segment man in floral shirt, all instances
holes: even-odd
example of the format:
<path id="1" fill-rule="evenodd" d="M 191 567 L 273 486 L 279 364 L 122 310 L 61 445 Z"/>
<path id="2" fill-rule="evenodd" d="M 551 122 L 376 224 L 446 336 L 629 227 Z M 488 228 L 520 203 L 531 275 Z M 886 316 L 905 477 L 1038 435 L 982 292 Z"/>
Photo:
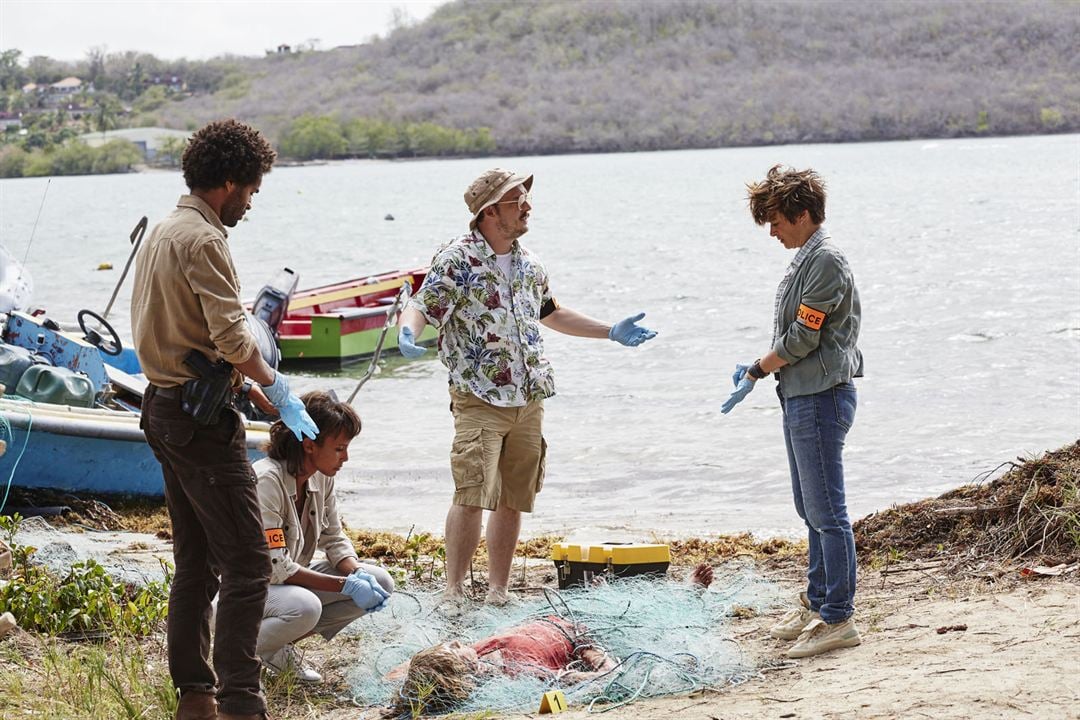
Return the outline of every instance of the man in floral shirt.
<path id="1" fill-rule="evenodd" d="M 426 323 L 438 328 L 439 357 L 448 370 L 455 435 L 450 460 L 456 489 L 446 522 L 447 599 L 463 598 L 465 574 L 480 539 L 483 509 L 491 510 L 486 533 L 489 557 L 488 603 L 503 604 L 507 601 L 507 586 L 523 512 L 531 512 L 545 475 L 546 443 L 542 435 L 543 400 L 555 394 L 552 370 L 544 356 L 541 324 L 559 332 L 580 337 L 607 338 L 632 348 L 656 336 L 654 332 L 635 324 L 645 316 L 642 312 L 611 326 L 560 305 L 550 291 L 548 273 L 539 259 L 517 241 L 528 229 L 533 177 L 493 168 L 474 180 L 464 195 L 472 219 L 469 232 L 440 248 L 422 285 L 403 312 L 399 324 L 399 348 L 405 357 L 418 357 L 427 351 L 415 344 Z"/>

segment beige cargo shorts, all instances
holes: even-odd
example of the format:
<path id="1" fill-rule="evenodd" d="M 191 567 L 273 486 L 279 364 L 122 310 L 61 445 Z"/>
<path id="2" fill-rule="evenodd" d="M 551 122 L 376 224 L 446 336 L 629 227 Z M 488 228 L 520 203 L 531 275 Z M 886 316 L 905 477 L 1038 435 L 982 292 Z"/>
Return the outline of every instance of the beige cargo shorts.
<path id="1" fill-rule="evenodd" d="M 505 408 L 492 405 L 471 394 L 450 389 L 451 407 L 455 424 L 455 436 L 451 452 L 451 468 L 455 486 L 453 504 L 495 510 L 500 504 L 524 512 L 531 512 L 536 494 L 540 492 L 545 477 L 547 444 L 542 435 L 543 400 L 533 401 L 522 407 Z"/>

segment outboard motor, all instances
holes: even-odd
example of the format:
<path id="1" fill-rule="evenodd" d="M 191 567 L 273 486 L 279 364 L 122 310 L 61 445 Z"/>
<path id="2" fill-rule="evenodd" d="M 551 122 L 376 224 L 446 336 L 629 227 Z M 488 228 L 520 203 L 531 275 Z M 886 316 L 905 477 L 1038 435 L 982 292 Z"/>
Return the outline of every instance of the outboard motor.
<path id="1" fill-rule="evenodd" d="M 280 362 L 280 353 L 273 334 L 265 322 L 250 312 L 245 312 L 245 318 L 248 329 L 255 338 L 258 352 L 266 363 L 272 368 L 276 370 Z M 261 410 L 246 396 L 237 396 L 236 407 L 244 416 L 251 420 L 273 422 L 277 417 L 268 415 Z"/>
<path id="2" fill-rule="evenodd" d="M 298 277 L 295 272 L 286 267 L 277 273 L 272 280 L 259 291 L 252 307 L 252 313 L 254 317 L 262 321 L 270 331 L 274 338 L 277 334 L 277 329 L 287 309 L 289 299 L 295 290 L 298 282 Z"/>
<path id="3" fill-rule="evenodd" d="M 280 352 L 272 332 L 265 321 L 250 312 L 245 312 L 245 318 L 249 330 L 255 338 L 258 350 L 265 362 L 272 368 L 276 370 L 280 361 Z"/>

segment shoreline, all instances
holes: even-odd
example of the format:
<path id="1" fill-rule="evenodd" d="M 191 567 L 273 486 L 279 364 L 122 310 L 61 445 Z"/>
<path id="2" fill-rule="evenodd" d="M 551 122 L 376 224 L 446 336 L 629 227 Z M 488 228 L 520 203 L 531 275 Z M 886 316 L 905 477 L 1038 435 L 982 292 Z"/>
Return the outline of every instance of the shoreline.
<path id="1" fill-rule="evenodd" d="M 719 150 L 738 150 L 759 148 L 796 147 L 822 145 L 853 145 L 915 143 L 930 143 L 946 141 L 985 140 L 1002 140 L 1077 135 L 1077 129 L 1045 132 L 995 135 L 971 134 L 944 136 L 925 136 L 885 139 L 859 139 L 765 144 L 725 145 L 720 146 L 710 145 L 634 150 L 583 150 L 578 152 L 556 151 L 540 151 L 528 153 L 496 153 L 485 155 L 443 155 L 375 158 L 367 157 L 332 158 L 303 160 L 284 159 L 274 164 L 277 169 L 304 167 L 329 166 L 362 163 L 402 163 L 473 160 L 482 159 L 495 161 L 509 159 L 538 157 L 636 155 L 650 153 L 668 153 Z M 0 180 L 35 179 L 54 177 L 88 177 L 114 175 L 154 173 L 179 173 L 181 169 L 136 162 L 127 172 L 99 173 L 79 173 L 59 175 L 24 175 L 2 176 Z"/>
<path id="2" fill-rule="evenodd" d="M 761 598 L 781 598 L 750 608 L 736 606 L 716 629 L 704 629 L 736 644 L 754 671 L 720 687 L 699 687 L 688 694 L 639 699 L 610 711 L 609 717 L 630 720 L 750 720 L 764 717 L 849 718 L 1000 718 L 1024 715 L 1080 719 L 1080 689 L 1074 682 L 1080 623 L 1080 441 L 1011 467 L 992 482 L 963 486 L 938 497 L 889 508 L 854 522 L 859 563 L 855 621 L 863 638 L 860 646 L 794 661 L 785 658 L 789 643 L 771 638 L 767 630 L 793 604 L 804 585 L 806 544 L 778 539 L 759 540 L 748 534 L 672 540 L 669 579 L 680 582 L 698 562 L 708 562 L 720 571 L 745 572 L 760 580 Z M 168 720 L 173 710 L 160 700 L 169 687 L 162 630 L 139 639 L 106 633 L 95 646 L 46 636 L 18 628 L 0 641 L 0 707 L 41 717 L 111 720 L 121 711 L 109 690 L 90 688 L 79 698 L 89 709 L 82 713 L 69 710 L 64 677 L 77 684 L 95 662 L 132 685 L 119 694 L 147 720 Z M 325 677 L 324 685 L 306 687 L 287 677 L 264 678 L 271 713 L 282 720 L 376 720 L 383 709 L 353 695 L 350 671 L 396 642 L 379 634 L 376 624 L 364 624 L 329 643 L 314 637 L 299 644 L 306 661 Z M 441 588 L 439 559 L 443 540 L 428 533 L 401 535 L 360 530 L 348 531 L 361 557 L 370 557 L 399 573 L 402 595 L 434 597 Z M 151 533 L 134 538 L 130 530 L 86 531 L 76 525 L 43 531 L 74 542 L 76 531 L 94 539 L 109 535 L 127 546 L 107 555 L 125 567 L 140 562 L 151 563 L 170 550 L 169 536 L 156 525 L 161 518 L 144 509 L 123 516 L 91 500 L 78 518 L 103 525 L 140 520 Z M 515 554 L 511 590 L 525 597 L 540 587 L 554 588 L 557 578 L 548 537 L 523 540 Z M 482 598 L 485 554 L 481 548 L 470 593 Z M 566 710 L 566 720 L 583 720 L 590 713 L 579 704 Z M 485 718 L 520 717 L 525 710 L 493 709 Z"/>

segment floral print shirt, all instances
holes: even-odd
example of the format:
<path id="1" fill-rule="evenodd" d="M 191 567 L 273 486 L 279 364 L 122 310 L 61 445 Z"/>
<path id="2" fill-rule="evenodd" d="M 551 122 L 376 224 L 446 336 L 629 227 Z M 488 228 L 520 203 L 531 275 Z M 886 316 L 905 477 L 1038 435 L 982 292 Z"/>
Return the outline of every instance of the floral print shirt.
<path id="1" fill-rule="evenodd" d="M 517 407 L 555 395 L 553 371 L 543 354 L 540 312 L 545 303 L 554 300 L 550 292 L 547 272 L 540 260 L 515 240 L 511 249 L 511 275 L 509 283 L 497 265 L 495 254 L 479 231 L 475 230 L 452 241 L 438 251 L 423 283 L 410 302 L 439 332 L 438 345 L 440 359 L 448 369 L 450 386 L 499 407 Z"/>

